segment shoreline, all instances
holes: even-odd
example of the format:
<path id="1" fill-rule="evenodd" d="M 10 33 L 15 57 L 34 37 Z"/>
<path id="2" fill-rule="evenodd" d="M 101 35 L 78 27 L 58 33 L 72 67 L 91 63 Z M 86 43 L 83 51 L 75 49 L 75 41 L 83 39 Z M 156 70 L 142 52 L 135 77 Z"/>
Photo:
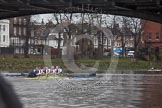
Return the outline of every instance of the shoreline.
<path id="1" fill-rule="evenodd" d="M 102 70 L 94 72 L 94 73 L 99 74 L 156 74 L 154 73 L 158 74 L 162 74 L 162 69 L 154 69 L 150 70 Z M 0 74 L 12 74 L 10 75 L 15 74 L 29 73 L 31 71 L 18 71 L 20 72 L 16 71 L 18 72 L 10 71 L 1 71 L 0 69 Z M 90 73 L 92 72 L 88 72 L 88 71 L 83 73 L 77 72 L 72 72 L 67 69 L 63 69 L 63 72 L 66 74 L 83 74 Z"/>
<path id="2" fill-rule="evenodd" d="M 111 58 L 105 58 L 101 59 L 97 59 L 99 60 L 93 59 L 81 59 L 75 60 L 76 65 L 82 69 L 85 70 L 92 67 L 92 68 L 96 68 L 98 70 L 97 73 L 104 73 L 108 70 L 109 72 L 107 73 L 113 73 L 110 71 L 116 71 L 117 74 L 118 72 L 119 71 L 125 73 L 126 73 L 134 71 L 138 73 L 143 72 L 141 73 L 146 72 L 152 68 L 153 67 L 156 69 L 162 69 L 162 62 L 155 63 L 155 62 L 148 61 L 138 60 L 135 62 L 131 62 L 129 58 L 120 58 L 117 63 L 112 61 L 111 62 Z M 0 58 L 0 72 L 20 73 L 23 72 L 29 72 L 37 66 L 42 68 L 42 67 L 46 66 L 50 67 L 50 65 L 57 65 L 61 67 L 65 72 L 70 73 L 70 71 L 65 67 L 67 67 L 71 64 L 64 64 L 64 63 L 62 59 L 52 59 L 49 61 L 45 61 L 49 63 L 50 64 L 45 64 L 45 63 L 44 59 L 32 58 L 11 58 L 4 58 L 6 59 Z M 112 64 L 114 63 L 116 67 L 109 67 L 111 63 Z M 98 63 L 97 67 L 94 67 L 94 66 L 97 61 L 98 61 Z M 112 70 L 113 69 L 115 70 Z M 151 71 L 152 73 L 152 70 Z"/>
<path id="3" fill-rule="evenodd" d="M 139 76 L 144 75 L 154 75 L 161 76 L 162 75 L 162 71 L 151 71 L 153 72 L 147 71 L 140 71 L 136 72 L 138 71 L 134 72 L 131 71 L 131 73 L 127 72 L 123 71 L 125 72 L 120 71 L 122 72 L 117 72 L 113 73 L 115 72 L 111 73 L 96 73 L 96 77 L 100 78 L 98 77 L 104 77 L 106 75 L 110 76 L 108 75 L 112 76 L 117 75 L 127 75 L 125 76 L 132 75 L 136 75 L 134 76 L 139 75 L 141 75 Z M 28 75 L 28 73 L 16 73 L 4 72 L 0 72 L 0 75 L 4 77 L 16 77 L 14 78 L 21 77 L 27 77 Z M 79 75 L 85 74 L 83 75 L 87 74 L 91 74 L 89 73 L 65 73 L 64 76 Z"/>

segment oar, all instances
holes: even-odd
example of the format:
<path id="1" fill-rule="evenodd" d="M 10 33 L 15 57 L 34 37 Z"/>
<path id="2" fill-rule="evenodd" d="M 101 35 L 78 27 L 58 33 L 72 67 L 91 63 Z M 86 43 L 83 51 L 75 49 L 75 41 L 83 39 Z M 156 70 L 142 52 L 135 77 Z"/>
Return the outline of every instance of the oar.
<path id="1" fill-rule="evenodd" d="M 49 75 L 49 71 L 48 73 L 49 70 L 47 70 L 46 75 L 46 79 L 47 79 Z"/>
<path id="2" fill-rule="evenodd" d="M 41 75 L 39 73 L 38 78 L 39 80 Z"/>
<path id="3" fill-rule="evenodd" d="M 46 71 L 46 80 L 48 77 L 48 73 Z"/>
<path id="4" fill-rule="evenodd" d="M 37 76 L 38 78 L 39 80 L 41 75 L 41 70 L 39 70 L 39 75 Z"/>

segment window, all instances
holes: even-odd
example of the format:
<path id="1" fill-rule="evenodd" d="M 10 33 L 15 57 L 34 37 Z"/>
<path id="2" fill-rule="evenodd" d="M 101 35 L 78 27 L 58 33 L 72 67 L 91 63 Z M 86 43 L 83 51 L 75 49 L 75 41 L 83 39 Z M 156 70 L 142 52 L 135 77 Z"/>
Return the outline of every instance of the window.
<path id="1" fill-rule="evenodd" d="M 20 17 L 19 19 L 19 23 L 21 26 L 21 21 L 22 21 Z"/>
<path id="2" fill-rule="evenodd" d="M 19 34 L 21 37 L 21 27 L 19 27 Z"/>
<path id="3" fill-rule="evenodd" d="M 1 30 L 1 24 L 0 26 L 0 32 Z"/>
<path id="4" fill-rule="evenodd" d="M 3 35 L 3 42 L 5 42 L 5 35 Z"/>
<path id="5" fill-rule="evenodd" d="M 5 31 L 5 25 L 3 25 L 3 31 Z"/>
<path id="6" fill-rule="evenodd" d="M 56 41 L 56 45 L 58 45 L 58 41 Z"/>
<path id="7" fill-rule="evenodd" d="M 95 40 L 94 44 L 96 45 L 97 43 L 97 39 L 93 39 Z"/>
<path id="8" fill-rule="evenodd" d="M 64 29 L 64 32 L 66 32 L 66 29 Z"/>
<path id="9" fill-rule="evenodd" d="M 9 39 L 7 34 L 5 37 L 5 41 L 8 41 Z"/>
<path id="10" fill-rule="evenodd" d="M 75 42 L 74 42 L 75 40 L 72 40 L 72 45 L 75 45 Z M 61 41 L 61 40 L 60 40 Z M 61 43 L 61 42 L 60 42 Z"/>
<path id="11" fill-rule="evenodd" d="M 115 42 L 115 46 L 117 46 L 117 42 Z"/>
<path id="12" fill-rule="evenodd" d="M 152 38 L 152 33 L 149 33 L 148 36 L 148 40 L 151 40 Z"/>
<path id="13" fill-rule="evenodd" d="M 111 44 L 111 40 L 109 38 L 108 43 L 110 46 Z"/>
<path id="14" fill-rule="evenodd" d="M 156 33 L 155 36 L 156 40 L 160 39 L 159 38 L 159 33 Z"/>
<path id="15" fill-rule="evenodd" d="M 17 22 L 17 18 L 14 18 L 14 24 L 18 23 Z"/>
<path id="16" fill-rule="evenodd" d="M 130 42 L 130 46 L 133 47 L 133 42 Z"/>
<path id="17" fill-rule="evenodd" d="M 31 37 L 34 37 L 34 30 L 32 30 L 31 33 Z"/>
<path id="18" fill-rule="evenodd" d="M 120 47 L 120 43 L 118 43 L 119 48 Z"/>
<path id="19" fill-rule="evenodd" d="M 107 38 L 104 38 L 103 43 L 105 46 L 107 42 Z"/>
<path id="20" fill-rule="evenodd" d="M 16 27 L 14 27 L 14 35 L 18 34 L 17 33 Z"/>
<path id="21" fill-rule="evenodd" d="M 26 28 L 24 26 L 23 35 L 27 36 L 26 35 Z"/>
<path id="22" fill-rule="evenodd" d="M 13 38 L 13 45 L 15 45 L 15 42 Z"/>
<path id="23" fill-rule="evenodd" d="M 6 25 L 6 28 L 5 28 L 7 32 L 9 29 L 9 25 Z"/>
<path id="24" fill-rule="evenodd" d="M 87 29 L 84 29 L 84 33 L 88 32 L 87 31 Z"/>
<path id="25" fill-rule="evenodd" d="M 26 19 L 24 19 L 24 25 L 26 25 Z"/>

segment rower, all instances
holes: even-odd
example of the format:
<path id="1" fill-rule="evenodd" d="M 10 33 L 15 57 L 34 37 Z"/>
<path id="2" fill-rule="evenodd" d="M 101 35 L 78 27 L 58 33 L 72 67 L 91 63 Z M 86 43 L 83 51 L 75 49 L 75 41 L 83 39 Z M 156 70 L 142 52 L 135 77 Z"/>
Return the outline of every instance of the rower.
<path id="1" fill-rule="evenodd" d="M 40 73 L 40 68 L 38 67 L 37 66 L 34 70 L 36 76 L 38 76 Z"/>
<path id="2" fill-rule="evenodd" d="M 62 69 L 58 66 L 56 66 L 55 71 L 56 74 L 58 74 L 62 73 Z"/>
<path id="3" fill-rule="evenodd" d="M 45 74 L 46 76 L 47 71 L 47 69 L 46 71 L 47 67 L 43 67 L 42 72 L 43 77 Z"/>
<path id="4" fill-rule="evenodd" d="M 50 70 L 46 65 L 43 69 L 43 71 L 42 75 L 46 75 L 46 76 L 50 74 Z"/>
<path id="5" fill-rule="evenodd" d="M 50 73 L 54 75 L 56 74 L 55 71 L 55 66 L 51 66 Z"/>
<path id="6" fill-rule="evenodd" d="M 39 73 L 39 68 L 37 67 L 29 73 L 28 77 L 36 77 Z"/>
<path id="7" fill-rule="evenodd" d="M 49 75 L 51 70 L 50 68 L 46 67 L 46 75 Z"/>
<path id="8" fill-rule="evenodd" d="M 42 75 L 42 72 L 40 67 L 39 66 L 38 71 L 36 75 L 38 76 Z"/>

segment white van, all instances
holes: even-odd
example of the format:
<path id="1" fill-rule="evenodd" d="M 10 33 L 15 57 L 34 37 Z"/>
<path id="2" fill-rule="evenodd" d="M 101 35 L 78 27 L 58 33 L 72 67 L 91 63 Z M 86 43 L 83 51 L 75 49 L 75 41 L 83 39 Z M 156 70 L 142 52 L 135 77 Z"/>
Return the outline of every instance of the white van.
<path id="1" fill-rule="evenodd" d="M 127 55 L 129 57 L 134 57 L 134 55 L 135 51 L 129 51 Z"/>

